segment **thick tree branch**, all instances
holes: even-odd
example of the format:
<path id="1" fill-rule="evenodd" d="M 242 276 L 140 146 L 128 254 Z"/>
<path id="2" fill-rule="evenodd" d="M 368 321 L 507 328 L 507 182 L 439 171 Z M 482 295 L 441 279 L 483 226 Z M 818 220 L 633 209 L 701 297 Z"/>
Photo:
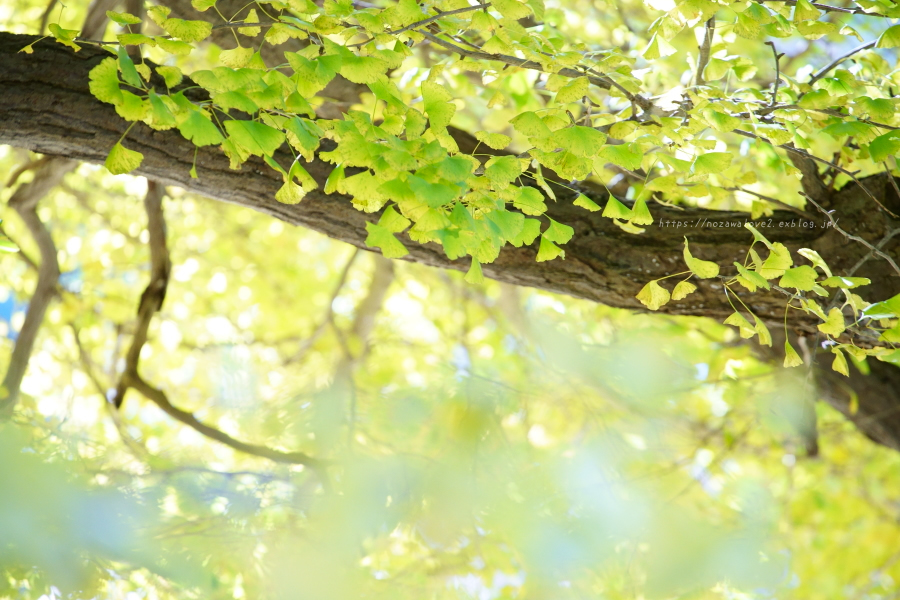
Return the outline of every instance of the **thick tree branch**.
<path id="1" fill-rule="evenodd" d="M 678 257 L 686 234 L 698 256 L 727 266 L 742 258 L 751 237 L 740 227 L 748 217 L 747 213 L 655 207 L 656 222 L 641 237 L 625 233 L 605 218 L 572 205 L 574 193 L 560 191 L 557 202 L 550 202 L 550 218 L 573 226 L 576 235 L 566 247 L 566 261 L 535 263 L 536 248 L 504 248 L 496 262 L 482 267 L 486 276 L 510 283 L 541 288 L 625 308 L 644 309 L 634 296 L 648 280 L 666 276 L 682 267 Z M 50 39 L 36 44 L 34 55 L 15 53 L 35 38 L 0 34 L 0 84 L 5 92 L 0 98 L 0 142 L 97 163 L 104 161 L 108 152 L 125 131 L 126 123 L 118 118 L 112 106 L 97 101 L 89 92 L 87 72 L 107 54 L 87 47 L 75 54 Z M 280 177 L 261 160 L 253 158 L 238 171 L 229 169 L 227 158 L 216 148 L 201 148 L 197 157 L 198 180 L 189 177 L 195 147 L 174 131 L 154 131 L 138 123 L 123 143 L 145 155 L 137 174 L 222 201 L 249 207 L 296 225 L 304 226 L 365 249 L 365 224 L 379 216 L 356 211 L 346 197 L 321 192 L 332 165 L 316 160 L 305 166 L 320 185 L 298 205 L 283 205 L 273 198 L 281 183 Z M 776 212 L 772 219 L 776 226 L 765 232 L 772 240 L 785 243 L 789 248 L 812 247 L 825 256 L 834 255 L 834 268 L 838 271 L 845 260 L 851 266 L 866 252 L 866 248 L 841 248 L 840 256 L 831 251 L 839 234 L 828 229 L 805 227 L 793 213 Z M 726 318 L 731 307 L 714 281 L 702 284 L 700 290 L 684 300 L 666 305 L 668 313 Z M 468 260 L 448 260 L 437 244 L 417 244 L 405 238 L 409 260 L 429 265 L 463 270 L 468 268 Z M 784 300 L 776 295 L 755 294 L 750 301 L 759 317 L 774 323 L 782 321 Z M 876 298 L 894 295 L 897 282 L 884 281 L 873 291 Z M 293 158 L 286 152 L 275 157 L 287 166 Z M 599 204 L 607 201 L 602 194 L 586 190 Z M 796 324 L 815 332 L 815 320 Z M 882 190 L 885 178 L 866 184 Z M 848 212 L 840 216 L 849 225 L 855 214 Z M 882 222 L 873 222 L 867 212 L 868 225 L 878 230 Z M 876 240 L 884 233 L 872 230 Z"/>
<path id="2" fill-rule="evenodd" d="M 53 188 L 58 185 L 64 176 L 76 166 L 75 162 L 60 157 L 38 163 L 34 171 L 34 178 L 31 182 L 21 185 L 9 200 L 9 205 L 14 208 L 29 230 L 39 250 L 41 257 L 37 283 L 29 303 L 24 322 L 18 336 L 0 392 L 0 417 L 10 415 L 18 398 L 22 381 L 33 350 L 35 341 L 48 307 L 55 294 L 60 272 L 55 244 L 50 233 L 37 214 L 37 204 Z"/>

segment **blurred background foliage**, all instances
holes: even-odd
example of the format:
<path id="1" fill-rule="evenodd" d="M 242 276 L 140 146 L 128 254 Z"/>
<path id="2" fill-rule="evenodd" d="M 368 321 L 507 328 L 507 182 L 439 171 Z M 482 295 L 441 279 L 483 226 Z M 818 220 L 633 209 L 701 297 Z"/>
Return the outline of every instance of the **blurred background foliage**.
<path id="1" fill-rule="evenodd" d="M 775 598 L 884 600 L 900 597 L 900 454 L 872 443 L 826 406 L 812 406 L 808 377 L 761 361 L 733 330 L 709 320 L 637 314 L 494 282 L 472 287 L 458 274 L 387 260 L 258 214 L 170 189 L 164 203 L 173 268 L 166 299 L 142 353 L 142 377 L 166 391 L 172 403 L 237 439 L 330 460 L 327 475 L 236 452 L 176 422 L 132 390 L 117 414 L 106 401 L 123 364 L 150 261 L 142 202 L 147 182 L 83 164 L 45 198 L 38 212 L 53 234 L 63 276 L 32 357 L 18 409 L 0 436 L 0 599 L 74 598 L 497 599 Z M 549 15 L 562 29 L 589 42 L 634 49 L 653 19 L 642 3 L 568 0 Z M 24 252 L 0 255 L 0 364 L 7 363 L 35 282 L 36 249 L 14 211 L 3 208 L 3 230 Z M 458 111 L 458 125 L 497 129 L 535 100 L 526 75 L 516 74 L 497 83 L 504 101 L 483 112 L 477 102 Z M 9 31 L 35 32 L 46 4 L 28 0 L 0 1 L 0 20 Z M 817 66 L 843 50 L 835 45 L 797 40 L 789 59 Z M 741 50 L 761 80 L 770 77 L 771 49 L 744 41 Z M 8 174 L 32 158 L 20 150 L 1 148 L 0 173 Z M 86 3 L 72 3 L 61 12 L 63 26 L 81 23 Z M 465 97 L 466 74 L 450 76 L 456 95 Z M 644 82 L 667 89 L 662 72 L 646 72 Z M 810 435 L 818 435 L 819 457 L 806 457 Z M 789 183 L 775 173 L 764 184 L 783 191 Z M 671 72 L 686 70 L 683 53 L 675 53 Z M 694 49 L 697 41 L 684 34 L 675 43 Z M 0 189 L 3 206 L 14 188 Z"/>

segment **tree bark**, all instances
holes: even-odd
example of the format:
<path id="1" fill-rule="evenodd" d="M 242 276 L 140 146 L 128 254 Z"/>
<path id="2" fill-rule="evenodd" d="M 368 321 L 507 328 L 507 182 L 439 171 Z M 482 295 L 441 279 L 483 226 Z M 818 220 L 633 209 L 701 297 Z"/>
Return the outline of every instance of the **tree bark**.
<path id="1" fill-rule="evenodd" d="M 557 193 L 557 201 L 548 200 L 550 218 L 574 227 L 575 236 L 565 247 L 566 259 L 537 263 L 535 247 L 505 248 L 494 263 L 482 266 L 485 276 L 504 282 L 533 287 L 624 308 L 645 310 L 634 297 L 646 282 L 685 270 L 681 255 L 684 237 L 689 237 L 693 256 L 718 263 L 726 275 L 733 273 L 732 262 L 741 262 L 753 237 L 741 226 L 749 218 L 746 213 L 652 206 L 655 222 L 641 235 L 626 234 L 610 220 L 572 205 L 574 193 Z M 96 100 L 88 90 L 88 72 L 109 53 L 89 46 L 76 53 L 50 39 L 35 43 L 33 55 L 17 52 L 37 38 L 0 32 L 0 142 L 42 153 L 101 164 L 127 127 L 112 106 Z M 229 170 L 229 162 L 217 148 L 201 148 L 197 155 L 198 180 L 189 176 L 195 148 L 176 131 L 156 131 L 138 123 L 124 141 L 124 145 L 145 155 L 137 172 L 165 185 L 174 185 L 213 199 L 248 207 L 295 225 L 306 227 L 367 250 L 365 225 L 379 216 L 356 211 L 346 197 L 321 191 L 333 166 L 317 159 L 305 166 L 320 185 L 297 205 L 279 204 L 273 196 L 281 184 L 280 175 L 254 157 L 238 170 Z M 825 216 L 815 218 L 814 227 L 793 213 L 777 211 L 761 230 L 770 240 L 784 243 L 791 251 L 804 247 L 819 251 L 836 273 L 847 273 L 868 254 L 868 249 L 824 225 Z M 842 228 L 875 244 L 897 225 L 854 184 L 834 193 L 830 200 Z M 698 282 L 700 290 L 681 301 L 670 302 L 661 312 L 723 319 L 734 312 L 717 279 Z M 900 278 L 885 261 L 873 256 L 853 273 L 873 280 L 861 293 L 874 302 L 900 293 Z M 780 327 L 784 317 L 786 295 L 775 291 L 741 295 L 745 302 L 762 320 Z M 405 260 L 443 268 L 468 269 L 468 260 L 448 260 L 436 243 L 417 244 L 401 236 L 410 253 Z M 855 420 L 862 430 L 881 443 L 900 449 L 900 421 L 874 419 L 888 430 L 875 432 L 872 420 Z M 861 182 L 888 208 L 900 213 L 900 202 L 887 175 L 878 175 Z M 815 336 L 817 318 L 794 318 L 789 324 L 796 333 Z M 871 402 L 888 402 L 900 410 L 900 398 L 887 383 L 891 393 Z M 858 414 L 875 414 L 888 409 L 862 410 L 870 400 L 860 393 Z M 890 256 L 897 256 L 899 235 L 881 249 Z M 588 189 L 583 192 L 601 205 L 607 201 L 603 194 Z M 275 157 L 285 166 L 293 159 L 286 151 Z M 872 362 L 892 375 L 898 371 L 891 366 Z M 871 389 L 871 378 L 866 378 L 860 389 Z"/>

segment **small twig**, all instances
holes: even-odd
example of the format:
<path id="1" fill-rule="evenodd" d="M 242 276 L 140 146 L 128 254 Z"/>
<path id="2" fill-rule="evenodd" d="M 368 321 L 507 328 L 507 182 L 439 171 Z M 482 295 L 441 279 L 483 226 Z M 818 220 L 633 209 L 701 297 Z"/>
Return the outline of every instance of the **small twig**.
<path id="1" fill-rule="evenodd" d="M 705 85 L 705 81 L 703 73 L 709 61 L 711 48 L 715 30 L 716 17 L 714 15 L 706 21 L 703 39 L 699 47 L 699 53 L 695 78 L 695 86 Z"/>
<path id="2" fill-rule="evenodd" d="M 50 1 L 41 16 L 38 33 L 38 35 L 43 35 L 47 27 L 48 22 L 51 14 L 58 2 L 58 0 L 50 0 Z"/>
<path id="3" fill-rule="evenodd" d="M 492 54 L 481 51 L 468 50 L 438 37 L 425 30 L 418 30 L 425 38 L 440 46 L 457 53 L 462 56 L 500 62 L 512 66 L 542 72 L 546 72 L 543 65 L 535 61 L 502 54 Z M 624 93 L 628 99 L 640 106 L 642 110 L 648 110 L 652 107 L 652 103 L 642 96 L 632 94 L 617 83 L 604 76 L 600 77 L 582 72 L 572 68 L 564 68 L 556 71 L 557 75 L 573 78 L 586 76 L 593 85 L 608 90 L 615 87 Z"/>
<path id="4" fill-rule="evenodd" d="M 774 81 L 771 101 L 770 106 L 775 106 L 777 103 L 777 95 L 780 82 L 780 58 L 784 56 L 784 53 L 779 54 L 773 42 L 769 41 L 765 45 L 769 45 L 772 49 L 775 61 L 776 76 Z"/>
<path id="5" fill-rule="evenodd" d="M 735 191 L 744 193 L 755 196 L 765 201 L 776 205 L 784 209 L 795 213 L 808 219 L 812 219 L 813 215 L 797 207 L 793 206 L 775 198 L 761 194 L 757 192 L 740 187 L 730 187 L 728 188 L 722 188 L 728 191 Z"/>
<path id="6" fill-rule="evenodd" d="M 865 16 L 887 18 L 894 18 L 887 15 L 879 13 L 867 12 L 861 8 L 847 8 L 828 5 L 812 2 L 812 6 L 820 10 L 827 12 L 835 12 L 847 14 L 856 14 Z M 797 0 L 760 0 L 761 3 L 770 2 L 779 2 L 788 6 L 794 6 L 797 4 Z"/>
<path id="7" fill-rule="evenodd" d="M 821 69 L 812 76 L 808 84 L 811 85 L 820 79 L 830 71 L 839 65 L 843 61 L 864 50 L 874 47 L 878 40 L 873 40 L 857 47 L 847 52 L 830 63 Z"/>
<path id="8" fill-rule="evenodd" d="M 325 331 L 329 323 L 333 317 L 333 306 L 334 302 L 344 285 L 351 269 L 360 252 L 360 249 L 355 249 L 349 260 L 345 264 L 334 287 L 330 296 L 325 315 L 316 327 L 311 335 L 302 341 L 296 353 L 283 361 L 284 365 L 301 362 L 306 354 Z"/>
<path id="9" fill-rule="evenodd" d="M 900 266 L 888 255 L 881 251 L 878 247 L 874 246 L 866 240 L 858 236 L 852 235 L 841 228 L 837 223 L 833 216 L 832 211 L 827 211 L 813 199 L 806 194 L 801 192 L 814 206 L 828 218 L 833 228 L 840 233 L 849 239 L 860 243 L 876 255 L 884 259 L 889 263 L 896 273 L 900 276 Z"/>

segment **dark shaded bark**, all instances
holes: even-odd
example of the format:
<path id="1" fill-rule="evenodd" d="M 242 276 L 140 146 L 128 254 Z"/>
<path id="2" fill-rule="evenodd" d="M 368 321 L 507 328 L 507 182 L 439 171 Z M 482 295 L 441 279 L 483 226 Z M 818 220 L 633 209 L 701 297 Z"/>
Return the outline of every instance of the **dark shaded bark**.
<path id="1" fill-rule="evenodd" d="M 539 288 L 624 308 L 644 310 L 634 296 L 650 280 L 684 270 L 681 252 L 684 236 L 690 239 L 693 256 L 717 262 L 727 276 L 734 261 L 742 261 L 752 236 L 740 226 L 747 218 L 746 213 L 671 208 L 659 205 L 652 208 L 656 222 L 642 235 L 625 234 L 608 219 L 574 206 L 571 191 L 549 202 L 549 216 L 576 229 L 574 239 L 565 246 L 566 259 L 537 264 L 535 247 L 504 249 L 495 263 L 483 267 L 485 275 L 500 281 Z M 100 163 L 127 126 L 110 105 L 97 101 L 88 91 L 88 71 L 108 53 L 89 47 L 75 53 L 49 39 L 36 44 L 32 55 L 16 52 L 36 38 L 0 33 L 0 142 L 43 153 Z M 248 207 L 295 225 L 305 226 L 365 250 L 366 223 L 378 217 L 355 210 L 346 197 L 321 191 L 333 165 L 317 160 L 305 166 L 321 186 L 298 205 L 284 205 L 273 199 L 282 179 L 261 160 L 251 159 L 239 170 L 230 170 L 225 156 L 216 148 L 201 148 L 197 156 L 198 180 L 189 176 L 195 148 L 175 131 L 158 132 L 138 123 L 129 133 L 124 145 L 145 155 L 137 174 L 221 201 Z M 776 212 L 762 233 L 794 250 L 805 246 L 819 251 L 837 273 L 846 273 L 859 264 L 869 249 L 822 225 L 824 218 L 817 219 L 815 228 L 806 227 L 795 213 Z M 875 243 L 897 225 L 854 184 L 834 194 L 830 199 L 843 228 Z M 719 280 L 699 281 L 700 290 L 683 301 L 670 303 L 661 312 L 723 319 L 732 312 Z M 885 261 L 874 257 L 864 262 L 854 274 L 873 279 L 862 295 L 874 301 L 900 293 L 900 280 Z M 756 315 L 774 325 L 782 322 L 786 297 L 776 291 L 742 295 Z M 406 237 L 407 260 L 442 268 L 467 269 L 468 260 L 449 261 L 437 244 L 415 244 Z M 897 212 L 899 202 L 886 175 L 867 178 L 863 183 L 886 206 Z M 889 432 L 876 432 L 870 421 L 856 421 L 874 440 L 900 448 L 900 421 L 879 421 Z M 798 333 L 815 336 L 817 319 L 794 318 L 789 325 Z M 895 237 L 882 248 L 888 255 L 897 256 L 898 241 Z M 598 204 L 606 203 L 601 193 L 585 190 Z M 861 408 L 870 401 L 860 394 L 860 414 L 876 414 Z M 900 397 L 893 393 L 885 400 L 900 408 Z M 285 166 L 291 159 L 287 152 L 277 157 Z M 876 371 L 886 368 L 896 371 L 892 366 L 878 364 Z M 873 384 L 867 380 L 859 385 L 867 389 Z"/>

